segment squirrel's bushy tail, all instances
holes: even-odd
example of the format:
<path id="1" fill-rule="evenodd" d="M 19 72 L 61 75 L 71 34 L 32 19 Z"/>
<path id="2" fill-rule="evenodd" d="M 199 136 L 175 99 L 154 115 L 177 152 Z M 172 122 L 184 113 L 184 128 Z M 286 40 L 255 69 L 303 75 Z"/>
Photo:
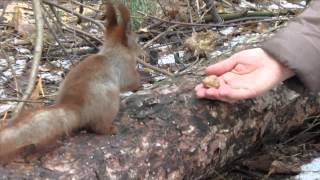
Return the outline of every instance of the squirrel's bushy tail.
<path id="1" fill-rule="evenodd" d="M 23 149 L 32 146 L 36 147 L 40 147 L 49 143 L 53 141 L 62 136 L 67 135 L 79 127 L 74 127 L 79 125 L 79 116 L 76 110 L 64 107 L 52 107 L 33 112 L 23 117 L 19 116 L 14 124 L 1 130 L 0 131 L 0 159 L 4 159 L 8 156 L 13 155 L 16 153 L 20 153 Z"/>

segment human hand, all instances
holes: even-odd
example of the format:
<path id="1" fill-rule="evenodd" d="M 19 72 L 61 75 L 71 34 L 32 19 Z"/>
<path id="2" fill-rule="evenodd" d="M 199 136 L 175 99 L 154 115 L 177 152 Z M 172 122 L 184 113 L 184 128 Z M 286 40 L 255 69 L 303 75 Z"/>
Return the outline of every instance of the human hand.
<path id="1" fill-rule="evenodd" d="M 216 99 L 219 100 L 229 102 L 251 98 L 261 95 L 274 87 L 281 82 L 293 76 L 294 72 L 277 61 L 270 56 L 261 48 L 256 48 L 254 49 L 245 50 L 232 55 L 231 57 L 216 64 L 210 65 L 206 70 L 207 74 L 209 75 L 213 74 L 218 76 L 220 84 L 219 88 L 205 88 L 203 84 L 198 84 L 195 88 L 196 94 L 198 98 Z"/>

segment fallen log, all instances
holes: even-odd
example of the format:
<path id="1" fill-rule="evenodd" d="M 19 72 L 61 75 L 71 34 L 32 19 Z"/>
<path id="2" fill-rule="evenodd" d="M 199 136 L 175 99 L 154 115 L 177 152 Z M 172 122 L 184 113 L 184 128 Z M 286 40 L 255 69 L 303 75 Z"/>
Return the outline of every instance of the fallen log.
<path id="1" fill-rule="evenodd" d="M 319 113 L 319 98 L 315 95 L 311 95 L 306 92 L 298 94 L 282 85 L 261 97 L 232 104 L 215 101 L 195 99 L 193 88 L 201 79 L 198 75 L 190 74 L 179 78 L 159 83 L 156 87 L 146 90 L 142 90 L 122 101 L 122 110 L 115 122 L 119 132 L 114 136 L 103 136 L 82 132 L 73 137 L 63 141 L 59 147 L 50 152 L 28 161 L 14 162 L 0 167 L 0 179 L 149 179 L 199 179 L 209 177 L 222 167 L 236 159 L 251 152 L 264 141 L 277 141 L 289 130 L 302 124 L 307 116 Z"/>
<path id="2" fill-rule="evenodd" d="M 300 13 L 302 11 L 300 10 L 288 10 L 284 9 L 286 10 L 281 10 L 278 12 L 263 11 L 257 12 L 246 12 L 248 11 L 233 13 L 221 13 L 217 15 L 224 19 L 222 20 L 227 22 L 230 21 L 237 20 L 237 19 L 241 21 L 242 20 L 246 20 L 246 18 L 251 19 L 264 19 L 268 18 L 281 16 L 296 15 Z M 213 15 L 209 14 L 204 17 L 204 21 L 207 22 L 215 22 L 216 17 Z"/>

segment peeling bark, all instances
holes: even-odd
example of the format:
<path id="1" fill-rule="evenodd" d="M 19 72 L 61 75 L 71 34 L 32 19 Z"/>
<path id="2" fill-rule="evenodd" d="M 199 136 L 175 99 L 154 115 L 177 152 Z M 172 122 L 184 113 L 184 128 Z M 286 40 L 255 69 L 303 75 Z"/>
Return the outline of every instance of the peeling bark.
<path id="1" fill-rule="evenodd" d="M 217 170 L 236 159 L 250 152 L 263 141 L 278 140 L 289 130 L 302 124 L 304 119 L 308 116 L 319 112 L 319 97 L 305 93 L 298 94 L 282 86 L 261 97 L 232 104 L 215 101 L 195 99 L 193 88 L 200 78 L 197 76 L 189 75 L 172 82 L 162 82 L 158 87 L 148 90 L 139 91 L 137 94 L 123 100 L 122 110 L 115 121 L 119 133 L 114 136 L 103 136 L 82 132 L 73 137 L 63 141 L 59 147 L 50 152 L 28 162 L 16 162 L 0 167 L 0 179 L 126 179 L 198 179 L 209 177 Z"/>

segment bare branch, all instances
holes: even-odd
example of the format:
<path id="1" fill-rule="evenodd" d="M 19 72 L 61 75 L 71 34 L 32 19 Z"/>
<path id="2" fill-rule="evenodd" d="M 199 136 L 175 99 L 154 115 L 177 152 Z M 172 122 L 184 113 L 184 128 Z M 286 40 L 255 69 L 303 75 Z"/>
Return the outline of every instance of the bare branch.
<path id="1" fill-rule="evenodd" d="M 0 48 L 1 53 L 7 60 L 8 65 L 12 73 L 13 77 L 16 90 L 17 94 L 17 97 L 19 97 L 21 92 L 21 89 L 19 85 L 17 80 L 17 76 L 15 71 L 13 67 L 13 65 L 10 60 L 7 54 L 1 49 Z"/>
<path id="2" fill-rule="evenodd" d="M 101 23 L 91 18 L 81 15 L 80 13 L 74 12 L 70 10 L 69 9 L 59 5 L 55 3 L 51 2 L 47 0 L 43 0 L 43 4 L 44 3 L 48 5 L 54 6 L 65 11 L 78 17 L 84 20 L 91 22 L 95 24 L 102 30 L 104 30 L 104 25 Z"/>
<path id="3" fill-rule="evenodd" d="M 89 38 L 92 39 L 101 44 L 103 44 L 103 41 L 93 36 L 86 32 L 76 28 L 70 27 L 65 24 L 61 24 L 64 26 L 63 29 L 64 30 L 72 33 L 74 32 L 81 35 Z"/>
<path id="4" fill-rule="evenodd" d="M 77 2 L 79 1 L 71 0 L 70 1 L 70 2 L 77 5 L 82 6 L 93 11 L 99 12 L 100 10 L 94 8 L 83 3 Z"/>
<path id="5" fill-rule="evenodd" d="M 140 59 L 138 59 L 137 62 L 145 66 L 146 67 L 158 72 L 159 72 L 172 78 L 173 76 L 174 78 L 174 74 L 173 74 L 169 72 L 159 68 L 151 65 L 152 64 L 147 63 Z"/>
<path id="6" fill-rule="evenodd" d="M 145 44 L 143 45 L 143 49 L 147 48 L 147 47 L 153 43 L 155 41 L 165 35 L 170 31 L 175 28 L 179 26 L 180 25 L 176 24 L 174 25 L 173 25 L 167 28 L 167 30 L 159 34 L 155 37 L 149 41 Z"/>
<path id="7" fill-rule="evenodd" d="M 59 47 L 63 50 L 64 54 L 67 55 L 67 53 L 66 49 L 60 41 L 56 33 L 52 28 L 47 18 L 48 18 L 48 13 L 45 8 L 43 4 L 41 4 L 42 6 L 42 10 L 44 18 L 43 18 L 46 25 L 49 31 L 52 35 L 57 43 L 58 43 Z"/>
<path id="8" fill-rule="evenodd" d="M 32 2 L 35 19 L 36 25 L 36 38 L 34 51 L 32 67 L 28 85 L 26 91 L 23 96 L 21 100 L 28 100 L 30 96 L 34 87 L 38 71 L 38 69 L 42 53 L 43 39 L 43 30 L 44 32 L 43 25 L 43 19 L 41 9 L 41 2 L 38 0 L 33 0 Z M 13 124 L 13 119 L 20 113 L 24 106 L 25 102 L 20 102 L 16 108 L 14 117 L 11 119 L 9 123 Z"/>
<path id="9" fill-rule="evenodd" d="M 0 98 L 0 102 L 17 102 L 32 103 L 44 103 L 44 101 L 30 100 L 25 100 L 14 98 Z"/>

